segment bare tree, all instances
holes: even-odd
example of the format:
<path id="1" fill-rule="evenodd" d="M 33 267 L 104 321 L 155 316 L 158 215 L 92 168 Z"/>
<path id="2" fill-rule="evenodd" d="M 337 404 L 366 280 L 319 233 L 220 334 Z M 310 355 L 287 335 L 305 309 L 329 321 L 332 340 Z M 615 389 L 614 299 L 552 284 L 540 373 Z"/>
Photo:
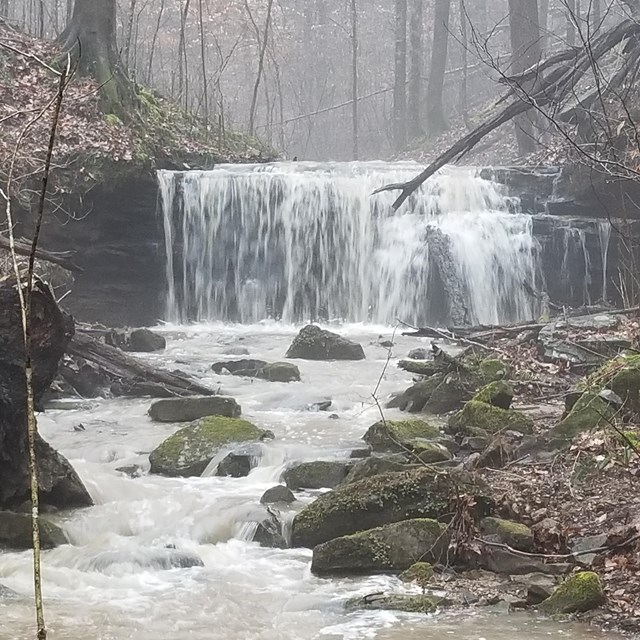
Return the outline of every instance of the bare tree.
<path id="1" fill-rule="evenodd" d="M 255 129 L 255 121 L 257 106 L 258 95 L 264 68 L 265 56 L 269 40 L 271 27 L 272 13 L 273 4 L 274 0 L 268 0 L 267 11 L 265 22 L 264 30 L 261 38 L 257 35 L 259 50 L 259 55 L 258 68 L 253 93 L 250 110 L 249 127 L 250 134 L 253 134 Z M 248 5 L 245 0 L 245 3 L 248 9 Z"/>
<path id="2" fill-rule="evenodd" d="M 448 126 L 444 111 L 443 99 L 444 81 L 448 56 L 449 23 L 450 19 L 451 0 L 435 0 L 434 31 L 430 72 L 427 93 L 427 128 L 429 136 L 435 136 L 445 131 Z"/>
<path id="3" fill-rule="evenodd" d="M 407 0 L 395 0 L 395 78 L 393 96 L 393 111 L 394 141 L 395 147 L 398 151 L 405 146 L 407 139 L 407 96 L 406 92 L 407 72 Z"/>
<path id="4" fill-rule="evenodd" d="M 411 46 L 409 80 L 408 103 L 408 134 L 410 140 L 419 137 L 423 134 L 421 119 L 422 93 L 423 49 L 423 0 L 412 0 L 410 18 L 410 42 Z"/>
<path id="5" fill-rule="evenodd" d="M 9 15 L 9 0 L 0 0 L 0 17 L 7 18 Z"/>

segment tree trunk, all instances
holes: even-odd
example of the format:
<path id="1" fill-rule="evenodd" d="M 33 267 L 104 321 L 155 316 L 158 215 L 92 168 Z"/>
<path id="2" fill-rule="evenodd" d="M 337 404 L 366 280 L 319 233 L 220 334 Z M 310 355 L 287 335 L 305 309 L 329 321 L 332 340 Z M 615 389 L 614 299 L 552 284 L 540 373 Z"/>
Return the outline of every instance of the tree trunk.
<path id="1" fill-rule="evenodd" d="M 116 0 L 76 0 L 71 20 L 59 39 L 63 52 L 70 53 L 77 66 L 78 73 L 94 78 L 100 84 L 101 109 L 106 113 L 113 113 L 124 119 L 129 119 L 130 111 L 137 103 L 133 87 L 121 63 L 116 45 Z"/>
<path id="2" fill-rule="evenodd" d="M 429 136 L 435 136 L 445 131 L 448 126 L 444 111 L 443 100 L 444 81 L 448 54 L 449 25 L 451 0 L 435 0 L 434 31 L 430 73 L 427 94 L 427 127 Z"/>
<path id="3" fill-rule="evenodd" d="M 396 150 L 401 150 L 406 145 L 407 137 L 407 98 L 406 91 L 407 69 L 407 0 L 395 0 L 395 17 L 396 21 L 395 36 L 395 79 L 393 95 L 393 108 L 394 142 Z"/>
<path id="4" fill-rule="evenodd" d="M 250 134 L 253 135 L 255 127 L 255 121 L 257 106 L 257 102 L 259 90 L 264 68 L 265 56 L 270 35 L 272 12 L 273 4 L 274 0 L 268 0 L 267 13 L 264 30 L 261 41 L 258 43 L 260 48 L 257 74 L 254 88 L 250 110 L 249 129 Z"/>
<path id="5" fill-rule="evenodd" d="M 576 0 L 565 0 L 566 4 L 565 8 L 566 10 L 566 42 L 568 46 L 575 46 L 576 42 Z"/>
<path id="6" fill-rule="evenodd" d="M 352 60 L 352 131 L 353 153 L 352 151 L 353 160 L 359 160 L 359 135 L 358 131 L 359 121 L 358 82 L 358 25 L 357 0 L 351 0 L 351 22 Z"/>
<path id="7" fill-rule="evenodd" d="M 520 73 L 539 62 L 541 57 L 539 19 L 538 0 L 509 0 L 510 33 L 512 50 L 512 56 L 510 72 L 511 75 Z M 522 156 L 536 150 L 535 127 L 535 113 L 525 114 L 514 119 L 519 152 Z M 526 99 L 524 94 L 532 89 L 527 83 L 523 82 L 521 87 L 522 99 Z"/>
<path id="8" fill-rule="evenodd" d="M 410 22 L 410 39 L 411 49 L 409 79 L 408 106 L 408 134 L 410 140 L 419 137 L 424 133 L 422 128 L 421 119 L 422 91 L 423 47 L 423 0 L 412 0 Z"/>
<path id="9" fill-rule="evenodd" d="M 0 285 L 0 401 L 0 508 L 16 508 L 30 499 L 29 459 L 27 445 L 27 431 L 25 361 L 20 305 L 15 281 L 5 279 Z M 31 357 L 33 369 L 34 399 L 39 403 L 57 372 L 58 364 L 73 333 L 73 320 L 61 313 L 49 288 L 37 283 L 32 295 L 31 320 Z M 92 505 L 92 501 L 77 475 L 67 461 L 38 436 L 36 442 L 41 503 L 62 508 Z"/>
<path id="10" fill-rule="evenodd" d="M 549 0 L 539 0 L 539 15 L 540 37 L 540 45 L 541 53 L 543 54 L 547 51 L 548 45 L 549 8 Z"/>
<path id="11" fill-rule="evenodd" d="M 8 18 L 9 14 L 9 0 L 0 0 L 0 17 L 4 18 Z"/>

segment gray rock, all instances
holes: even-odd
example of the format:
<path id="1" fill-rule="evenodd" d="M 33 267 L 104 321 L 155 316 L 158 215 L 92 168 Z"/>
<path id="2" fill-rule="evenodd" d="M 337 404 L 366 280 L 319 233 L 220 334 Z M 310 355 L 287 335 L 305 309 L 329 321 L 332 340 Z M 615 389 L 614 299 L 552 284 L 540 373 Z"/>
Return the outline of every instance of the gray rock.
<path id="1" fill-rule="evenodd" d="M 345 484 L 352 483 L 377 475 L 384 473 L 395 472 L 403 472 L 415 468 L 408 465 L 406 459 L 401 454 L 396 456 L 388 456 L 384 457 L 378 456 L 372 456 L 359 461 L 353 466 L 344 480 Z"/>
<path id="2" fill-rule="evenodd" d="M 279 503 L 290 504 L 295 502 L 296 498 L 290 489 L 283 485 L 278 485 L 266 490 L 259 501 L 263 504 L 275 504 Z"/>
<path id="3" fill-rule="evenodd" d="M 260 444 L 254 443 L 238 448 L 231 452 L 221 461 L 216 470 L 216 476 L 238 478 L 248 476 L 251 470 L 262 456 L 263 452 L 263 448 Z"/>
<path id="4" fill-rule="evenodd" d="M 307 407 L 307 410 L 313 412 L 326 412 L 330 410 L 333 404 L 332 400 L 324 400 L 312 404 Z"/>
<path id="5" fill-rule="evenodd" d="M 527 591 L 526 601 L 529 606 L 534 606 L 539 604 L 550 596 L 554 591 L 556 584 L 556 580 L 551 576 L 540 573 L 532 573 L 519 576 L 513 576 L 512 581 L 517 584 L 522 585 Z"/>
<path id="6" fill-rule="evenodd" d="M 398 421 L 381 420 L 370 427 L 363 437 L 364 442 L 375 452 L 403 452 L 416 449 L 416 439 L 427 440 L 434 440 L 441 436 L 440 429 L 424 420 L 415 419 Z"/>
<path id="7" fill-rule="evenodd" d="M 80 565 L 81 570 L 90 571 L 96 571 L 102 573 L 107 572 L 115 566 L 122 565 L 133 566 L 145 569 L 161 570 L 182 569 L 205 566 L 202 559 L 195 554 L 175 549 L 171 547 L 156 549 L 141 549 L 137 551 L 108 551 L 102 552 Z"/>
<path id="8" fill-rule="evenodd" d="M 268 364 L 266 361 L 253 359 L 240 359 L 242 360 L 223 361 L 214 363 L 211 368 L 216 374 L 220 374 L 225 370 L 233 375 L 251 377 L 257 377 L 259 371 Z"/>
<path id="9" fill-rule="evenodd" d="M 409 359 L 420 360 L 426 360 L 430 358 L 432 354 L 431 350 L 424 348 L 417 348 L 410 351 L 408 355 Z"/>
<path id="10" fill-rule="evenodd" d="M 128 350 L 134 352 L 151 352 L 163 350 L 166 348 L 166 341 L 164 337 L 148 329 L 143 328 L 141 329 L 135 329 L 131 331 L 128 341 Z"/>
<path id="11" fill-rule="evenodd" d="M 125 475 L 133 479 L 140 477 L 143 473 L 142 467 L 134 464 L 116 468 L 116 471 Z"/>
<path id="12" fill-rule="evenodd" d="M 372 452 L 370 448 L 361 448 L 357 449 L 353 449 L 351 452 L 349 457 L 352 459 L 360 459 L 367 458 L 371 456 Z"/>
<path id="13" fill-rule="evenodd" d="M 345 479 L 349 471 L 351 465 L 347 462 L 337 461 L 313 461 L 299 464 L 286 470 L 283 477 L 288 488 L 294 490 L 307 489 L 334 488 Z"/>
<path id="14" fill-rule="evenodd" d="M 237 417 L 241 415 L 241 408 L 234 398 L 219 396 L 200 396 L 194 397 L 163 399 L 153 402 L 148 413 L 152 420 L 159 422 L 191 422 L 209 416 Z"/>
<path id="15" fill-rule="evenodd" d="M 276 510 L 271 508 L 267 508 L 267 512 L 263 520 L 259 522 L 252 541 L 259 543 L 262 547 L 277 548 L 283 549 L 288 547 L 284 533 L 284 528 L 280 517 L 280 513 Z"/>
<path id="16" fill-rule="evenodd" d="M 287 351 L 286 357 L 313 360 L 363 360 L 365 356 L 362 346 L 352 341 L 314 325 L 308 325 L 301 330 Z"/>
<path id="17" fill-rule="evenodd" d="M 279 362 L 277 363 L 270 363 L 260 360 L 250 360 L 242 360 L 219 362 L 212 365 L 213 371 L 219 374 L 226 370 L 233 375 L 238 376 L 250 377 L 262 379 L 274 382 L 291 382 L 300 380 L 300 372 L 297 366 L 290 363 Z"/>
<path id="18" fill-rule="evenodd" d="M 16 550 L 26 550 L 32 548 L 32 523 L 30 514 L 9 512 L 0 512 L 0 547 Z M 40 517 L 40 538 L 42 548 L 47 549 L 53 548 L 68 543 L 67 539 L 62 529 L 46 518 Z"/>
<path id="19" fill-rule="evenodd" d="M 229 355 L 236 356 L 241 356 L 250 354 L 249 348 L 242 346 L 232 346 L 225 349 L 225 353 Z"/>
<path id="20" fill-rule="evenodd" d="M 588 567 L 592 566 L 598 554 L 594 553 L 585 554 L 583 552 L 602 547 L 606 545 L 609 537 L 606 533 L 600 535 L 596 535 L 584 537 L 573 541 L 570 546 L 571 552 L 582 554 L 576 557 L 576 562 Z"/>
<path id="21" fill-rule="evenodd" d="M 313 551 L 312 572 L 320 575 L 370 573 L 385 571 L 404 571 L 418 561 L 427 562 L 439 562 L 447 547 L 446 525 L 430 519 L 412 519 L 337 538 L 316 546 Z"/>
<path id="22" fill-rule="evenodd" d="M 489 517 L 482 520 L 480 524 L 480 530 L 484 538 L 493 541 L 505 544 L 515 549 L 528 552 L 533 550 L 534 542 L 534 535 L 530 528 L 520 523 L 493 517 Z"/>
<path id="23" fill-rule="evenodd" d="M 257 377 L 266 380 L 273 382 L 282 382 L 284 383 L 300 381 L 301 377 L 300 372 L 297 366 L 290 363 L 278 362 L 268 364 L 259 372 Z"/>
<path id="24" fill-rule="evenodd" d="M 564 573 L 570 569 L 570 565 L 564 563 L 546 564 L 537 559 L 516 554 L 505 549 L 486 547 L 481 557 L 481 562 L 484 567 L 495 573 L 513 575 L 520 575 L 534 573 L 540 573 L 552 575 L 558 575 Z"/>

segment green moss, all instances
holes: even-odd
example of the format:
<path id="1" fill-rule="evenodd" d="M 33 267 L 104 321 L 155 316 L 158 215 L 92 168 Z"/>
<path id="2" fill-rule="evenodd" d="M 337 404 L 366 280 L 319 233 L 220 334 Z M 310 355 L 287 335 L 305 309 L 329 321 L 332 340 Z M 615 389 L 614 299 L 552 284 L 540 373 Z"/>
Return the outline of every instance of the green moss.
<path id="1" fill-rule="evenodd" d="M 482 402 L 505 409 L 509 409 L 514 393 L 513 387 L 507 381 L 501 380 L 492 382 L 487 385 L 477 392 L 473 398 L 474 401 Z"/>
<path id="2" fill-rule="evenodd" d="M 498 537 L 501 542 L 517 549 L 528 551 L 532 549 L 534 541 L 534 537 L 532 531 L 525 525 L 512 521 L 491 517 L 483 519 L 481 523 L 481 529 L 484 535 L 494 535 Z"/>
<path id="3" fill-rule="evenodd" d="M 116 115 L 111 113 L 109 113 L 104 115 L 104 119 L 107 124 L 114 126 L 122 126 L 123 124 L 122 120 Z"/>
<path id="4" fill-rule="evenodd" d="M 552 439 L 567 440 L 571 440 L 577 435 L 595 428 L 604 426 L 614 419 L 614 411 L 603 399 L 592 393 L 588 392 L 582 395 L 568 415 L 555 427 L 548 434 L 548 438 Z"/>
<path id="5" fill-rule="evenodd" d="M 440 443 L 420 439 L 416 439 L 412 443 L 413 450 L 418 456 L 421 461 L 428 464 L 447 461 L 452 459 L 452 456 L 447 447 Z"/>
<path id="6" fill-rule="evenodd" d="M 427 562 L 417 562 L 399 576 L 400 580 L 404 582 L 414 582 L 424 590 L 430 582 L 434 574 L 433 566 Z"/>
<path id="7" fill-rule="evenodd" d="M 417 419 L 411 419 L 407 420 L 386 422 L 387 427 L 399 440 L 411 440 L 417 438 L 436 438 L 440 436 L 440 432 L 438 428 L 423 420 Z"/>
<path id="8" fill-rule="evenodd" d="M 449 429 L 455 433 L 467 433 L 469 429 L 478 429 L 493 434 L 507 430 L 513 430 L 528 434 L 533 431 L 533 422 L 530 417 L 512 409 L 503 409 L 475 400 L 466 403 L 462 410 L 451 417 L 449 421 Z"/>
<path id="9" fill-rule="evenodd" d="M 510 374 L 510 369 L 509 365 L 498 359 L 489 358 L 481 360 L 478 366 L 482 381 L 483 384 L 488 384 L 492 382 L 508 378 Z"/>
<path id="10" fill-rule="evenodd" d="M 426 405 L 427 410 L 436 413 L 445 413 L 460 408 L 464 402 L 470 395 L 465 385 L 458 374 L 449 374 L 433 391 Z"/>
<path id="11" fill-rule="evenodd" d="M 579 612 L 585 612 L 604 604 L 605 599 L 602 587 L 598 575 L 594 572 L 580 572 L 569 578 L 555 590 L 551 596 L 542 602 L 540 606 L 541 610 L 549 614 L 565 614 Z"/>
<path id="12" fill-rule="evenodd" d="M 442 597 L 431 595 L 412 595 L 396 594 L 396 595 L 356 598 L 348 600 L 345 606 L 347 610 L 351 611 L 360 609 L 371 610 L 384 610 L 397 611 L 409 613 L 433 613 L 446 602 Z"/>
<path id="13" fill-rule="evenodd" d="M 441 436 L 438 428 L 421 419 L 410 419 L 398 421 L 380 421 L 371 426 L 363 437 L 364 441 L 375 451 L 387 452 L 392 451 L 403 451 L 414 448 L 415 439 L 432 440 Z"/>
<path id="14" fill-rule="evenodd" d="M 398 367 L 410 373 L 418 375 L 431 376 L 439 373 L 440 367 L 433 361 L 425 361 L 403 360 L 398 363 Z"/>

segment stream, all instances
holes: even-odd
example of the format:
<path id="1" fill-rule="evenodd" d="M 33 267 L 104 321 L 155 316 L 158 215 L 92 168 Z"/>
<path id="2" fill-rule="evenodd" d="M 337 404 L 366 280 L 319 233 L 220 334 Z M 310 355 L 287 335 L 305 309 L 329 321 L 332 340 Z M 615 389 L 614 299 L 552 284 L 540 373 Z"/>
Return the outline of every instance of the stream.
<path id="1" fill-rule="evenodd" d="M 486 610 L 425 615 L 378 612 L 344 613 L 345 599 L 378 591 L 409 589 L 391 575 L 349 579 L 319 579 L 310 574 L 310 549 L 271 550 L 250 542 L 262 492 L 276 484 L 288 462 L 347 456 L 380 413 L 371 396 L 385 368 L 389 350 L 379 345 L 379 335 L 391 340 L 392 328 L 349 324 L 335 330 L 363 344 L 368 359 L 358 362 L 298 362 L 303 382 L 287 384 L 213 374 L 210 364 L 229 358 L 228 352 L 243 346 L 257 359 L 280 361 L 298 329 L 269 321 L 255 325 L 208 324 L 160 327 L 168 342 L 167 351 L 145 357 L 161 366 L 181 369 L 239 401 L 245 418 L 276 433 L 249 477 L 240 479 L 205 477 L 178 479 L 147 475 L 149 452 L 179 426 L 155 424 L 146 416 L 149 399 L 83 401 L 78 409 L 48 411 L 39 417 L 42 435 L 71 460 L 90 492 L 97 506 L 57 517 L 72 543 L 43 553 L 46 613 L 50 640 L 273 640 L 326 639 L 426 640 L 448 637 L 464 640 L 496 640 L 558 638 L 577 640 L 613 637 L 579 625 L 554 622 L 531 615 L 506 615 Z M 0 640 L 24 640 L 34 638 L 31 553 L 0 553 L 0 582 L 22 595 L 16 600 L 0 601 Z M 396 336 L 391 360 L 380 383 L 379 399 L 408 386 L 411 376 L 394 365 L 413 348 L 430 345 L 428 341 Z M 153 559 L 169 545 L 202 559 L 204 567 L 162 569 Z M 307 407 L 326 398 L 334 401 L 330 412 L 312 412 Z M 115 469 L 139 464 L 145 472 L 132 479 Z M 313 493 L 298 493 L 301 503 L 313 500 Z"/>

